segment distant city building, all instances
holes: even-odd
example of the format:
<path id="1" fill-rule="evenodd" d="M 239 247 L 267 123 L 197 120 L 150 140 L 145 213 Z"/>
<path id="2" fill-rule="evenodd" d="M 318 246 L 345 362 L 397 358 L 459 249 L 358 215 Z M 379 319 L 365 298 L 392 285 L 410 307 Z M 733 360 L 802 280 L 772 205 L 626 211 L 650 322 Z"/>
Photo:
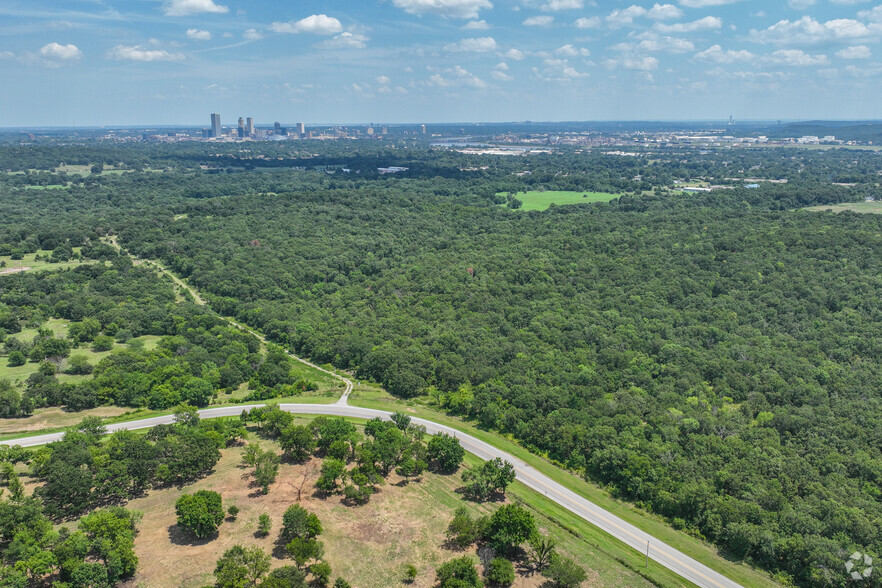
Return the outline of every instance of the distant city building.
<path id="1" fill-rule="evenodd" d="M 239 117 L 238 122 L 238 126 L 237 130 L 238 136 L 239 138 L 243 138 L 245 136 L 244 119 L 241 117 Z"/>
<path id="2" fill-rule="evenodd" d="M 374 128 L 372 127 L 368 127 L 366 131 L 366 134 L 370 136 L 373 136 L 374 134 Z"/>
<path id="3" fill-rule="evenodd" d="M 307 134 L 306 133 L 305 124 L 303 122 L 297 123 L 297 130 L 298 134 L 302 137 Z"/>
<path id="4" fill-rule="evenodd" d="M 253 117 L 249 117 L 247 118 L 246 127 L 246 132 L 248 136 L 254 136 L 255 132 L 254 127 Z"/>
<path id="5" fill-rule="evenodd" d="M 427 125 L 423 124 L 421 126 L 421 134 L 425 135 L 426 133 L 426 126 Z"/>
<path id="6" fill-rule="evenodd" d="M 211 135 L 209 136 L 216 138 L 222 135 L 221 123 L 220 114 L 216 113 L 211 113 Z"/>
<path id="7" fill-rule="evenodd" d="M 381 134 L 383 135 L 387 135 L 388 133 L 388 127 L 384 126 L 381 129 Z"/>

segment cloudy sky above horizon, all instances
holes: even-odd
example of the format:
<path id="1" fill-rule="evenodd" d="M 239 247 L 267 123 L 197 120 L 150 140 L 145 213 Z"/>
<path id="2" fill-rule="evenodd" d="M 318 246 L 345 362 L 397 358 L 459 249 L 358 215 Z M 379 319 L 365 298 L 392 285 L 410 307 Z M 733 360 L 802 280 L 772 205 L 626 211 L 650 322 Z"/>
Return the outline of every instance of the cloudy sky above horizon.
<path id="1" fill-rule="evenodd" d="M 715 119 L 875 119 L 882 81 L 882 4 L 877 0 L 675 0 L 654 2 L 627 0 L 6 0 L 0 7 L 0 126 L 167 124 L 208 125 L 209 112 L 219 112 L 226 126 L 240 116 L 253 116 L 258 123 L 456 122 L 460 121 Z"/>

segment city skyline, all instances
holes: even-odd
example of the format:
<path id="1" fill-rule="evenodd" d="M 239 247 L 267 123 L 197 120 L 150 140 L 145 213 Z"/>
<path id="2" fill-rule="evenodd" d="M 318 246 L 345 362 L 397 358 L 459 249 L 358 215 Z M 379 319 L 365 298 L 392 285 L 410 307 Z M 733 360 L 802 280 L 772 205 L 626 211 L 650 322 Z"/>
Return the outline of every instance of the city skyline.
<path id="1" fill-rule="evenodd" d="M 272 0 L 260 3 L 226 0 L 73 0 L 60 10 L 48 0 L 12 0 L 0 8 L 0 70 L 9 83 L 0 98 L 0 127 L 203 124 L 204 112 L 250 112 L 256 121 L 305 121 L 309 124 L 375 121 L 387 124 L 538 120 L 725 120 L 731 114 L 738 120 L 874 119 L 882 65 L 876 58 L 882 25 L 882 6 L 866 0 L 791 0 L 772 6 L 757 0 L 588 1 L 580 0 L 391 0 L 379 3 L 302 1 L 296 5 Z"/>

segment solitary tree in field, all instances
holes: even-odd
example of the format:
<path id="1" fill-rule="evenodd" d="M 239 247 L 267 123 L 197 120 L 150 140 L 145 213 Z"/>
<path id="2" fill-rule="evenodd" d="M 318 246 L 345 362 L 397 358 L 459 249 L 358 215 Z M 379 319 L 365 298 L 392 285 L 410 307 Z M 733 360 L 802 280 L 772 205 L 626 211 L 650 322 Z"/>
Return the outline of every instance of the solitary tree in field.
<path id="1" fill-rule="evenodd" d="M 511 504 L 502 506 L 494 512 L 490 519 L 484 536 L 493 547 L 502 552 L 510 551 L 528 540 L 537 530 L 535 521 L 531 513 L 519 505 Z"/>
<path id="2" fill-rule="evenodd" d="M 458 439 L 442 432 L 441 434 L 431 438 L 427 447 L 427 458 L 438 470 L 449 473 L 454 472 L 458 469 L 464 458 L 465 452 L 461 446 Z"/>
<path id="3" fill-rule="evenodd" d="M 273 451 L 264 451 L 258 458 L 255 464 L 254 475 L 255 480 L 262 490 L 264 494 L 268 493 L 270 484 L 275 482 L 279 469 L 280 459 Z"/>
<path id="4" fill-rule="evenodd" d="M 178 499 L 175 506 L 178 525 L 194 536 L 201 539 L 209 536 L 216 532 L 223 520 L 225 515 L 220 494 L 212 491 L 201 490 L 192 495 L 184 494 Z"/>

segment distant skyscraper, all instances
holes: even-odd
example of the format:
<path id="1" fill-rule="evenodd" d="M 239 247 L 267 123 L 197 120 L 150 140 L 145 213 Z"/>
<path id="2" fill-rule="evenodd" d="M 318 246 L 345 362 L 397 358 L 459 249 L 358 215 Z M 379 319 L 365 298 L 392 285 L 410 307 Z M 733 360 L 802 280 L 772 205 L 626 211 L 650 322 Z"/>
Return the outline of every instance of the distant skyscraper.
<path id="1" fill-rule="evenodd" d="M 222 134 L 220 114 L 212 113 L 211 116 L 211 137 L 220 137 Z"/>
<path id="2" fill-rule="evenodd" d="M 297 124 L 297 130 L 298 134 L 302 137 L 306 134 L 305 125 L 303 122 L 301 122 Z"/>
<path id="3" fill-rule="evenodd" d="M 423 124 L 421 126 L 421 134 L 426 134 L 426 126 L 427 125 Z"/>
<path id="4" fill-rule="evenodd" d="M 241 117 L 239 117 L 238 122 L 238 126 L 237 130 L 239 138 L 243 138 L 245 136 L 244 119 Z"/>
<path id="5" fill-rule="evenodd" d="M 254 129 L 254 125 L 253 118 L 248 116 L 246 124 L 246 129 L 248 136 L 254 136 L 255 132 Z"/>

